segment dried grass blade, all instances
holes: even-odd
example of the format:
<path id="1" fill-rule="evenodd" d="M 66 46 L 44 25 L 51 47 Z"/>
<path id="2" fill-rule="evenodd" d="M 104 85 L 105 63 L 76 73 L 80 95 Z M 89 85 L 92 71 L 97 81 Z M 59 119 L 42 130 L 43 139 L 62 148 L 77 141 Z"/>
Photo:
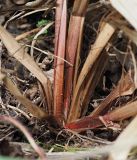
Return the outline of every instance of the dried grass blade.
<path id="1" fill-rule="evenodd" d="M 5 85 L 10 92 L 11 94 L 15 96 L 15 98 L 17 98 L 21 103 L 22 104 L 27 108 L 28 112 L 29 112 L 34 116 L 39 119 L 45 118 L 49 115 L 41 109 L 30 101 L 30 100 L 23 96 L 15 84 L 6 76 L 3 78 L 3 81 Z M 1 78 L 1 74 L 2 74 L 0 71 L 0 76 Z"/>
<path id="2" fill-rule="evenodd" d="M 83 36 L 83 31 L 84 25 L 85 17 L 82 17 L 81 23 L 80 28 L 81 26 L 80 31 L 79 36 L 80 34 L 79 38 L 80 36 L 77 49 L 76 58 L 75 66 L 74 73 L 73 88 L 75 88 L 77 81 L 79 73 L 80 58 L 81 49 L 81 45 L 83 38 L 82 40 Z"/>
<path id="3" fill-rule="evenodd" d="M 122 30 L 125 34 L 125 35 L 129 37 L 131 41 L 132 40 L 137 46 L 137 32 L 134 30 L 129 28 L 127 23 L 124 23 L 126 22 L 122 20 L 122 17 L 118 15 L 116 19 L 115 16 L 114 14 L 114 16 L 110 17 L 109 22 L 110 23 L 114 25 L 118 28 Z"/>
<path id="4" fill-rule="evenodd" d="M 66 38 L 66 26 L 67 8 L 67 1 L 65 0 L 59 0 L 57 1 L 56 16 L 56 31 L 55 43 L 55 55 L 63 59 L 65 58 L 65 54 Z M 62 121 L 63 119 L 63 98 L 64 80 L 64 61 L 60 59 L 55 59 L 54 63 L 55 67 L 54 72 L 54 113 L 55 117 L 57 117 L 59 121 Z"/>
<path id="5" fill-rule="evenodd" d="M 108 106 L 112 101 L 121 96 L 130 95 L 134 92 L 135 88 L 134 82 L 133 81 L 130 75 L 129 74 L 128 72 L 126 75 L 122 76 L 118 84 L 114 90 L 104 99 L 106 100 L 102 100 L 104 101 L 91 113 L 91 117 L 96 117 L 96 116 L 105 114 L 107 111 L 109 106 Z"/>
<path id="6" fill-rule="evenodd" d="M 78 78 L 78 79 L 74 93 L 71 106 L 70 113 L 69 112 L 68 122 L 69 122 L 73 121 L 77 119 L 76 115 L 79 115 L 76 112 L 76 108 L 81 106 L 75 106 L 76 101 L 77 103 L 77 98 L 80 94 L 81 90 L 82 83 L 83 84 L 86 77 L 96 61 L 99 56 L 100 56 L 101 52 L 108 42 L 111 37 L 115 31 L 115 28 L 111 25 L 107 23 L 103 26 L 103 27 L 94 44 L 88 56 L 84 65 Z"/>
<path id="7" fill-rule="evenodd" d="M 33 29 L 24 33 L 21 34 L 15 37 L 17 38 L 14 38 L 18 41 L 19 41 L 27 37 L 32 34 L 36 34 L 35 33 L 40 31 L 40 28 L 36 28 L 34 29 Z"/>
<path id="8" fill-rule="evenodd" d="M 81 87 L 81 91 L 79 96 L 77 98 L 77 102 L 76 100 L 75 106 L 80 106 L 75 109 L 75 114 L 76 114 L 78 115 L 74 115 L 78 118 L 80 118 L 80 116 L 84 116 L 85 115 L 87 111 L 87 107 L 91 97 L 93 94 L 97 84 L 98 84 L 99 81 L 105 66 L 107 62 L 108 55 L 104 52 L 103 52 L 97 60 L 96 63 L 95 63 L 86 77 L 85 81 L 84 82 Z M 104 62 L 106 63 L 102 63 L 102 61 Z M 103 65 L 100 65 L 101 64 Z"/>
<path id="9" fill-rule="evenodd" d="M 137 114 L 137 101 L 133 101 L 135 102 L 132 102 L 119 108 L 118 108 L 103 116 L 101 116 L 101 118 L 103 121 L 101 121 L 99 117 L 95 117 L 87 116 L 83 118 L 67 124 L 66 125 L 65 127 L 69 129 L 74 130 L 78 132 L 84 131 L 88 129 L 94 129 L 103 125 L 104 125 L 103 120 L 106 124 L 106 125 L 108 124 L 109 126 L 109 122 L 113 121 L 115 122 L 126 119 L 130 117 L 136 116 Z"/>
<path id="10" fill-rule="evenodd" d="M 103 124 L 99 118 L 98 117 L 94 118 L 92 118 L 88 116 L 87 116 L 83 118 L 82 118 L 67 124 L 64 126 L 65 128 L 70 129 L 77 132 L 81 132 L 86 130 L 89 129 L 95 129 L 95 128 L 103 126 Z"/>
<path id="11" fill-rule="evenodd" d="M 129 118 L 130 117 L 137 115 L 137 101 L 133 101 L 135 102 L 132 102 L 116 109 L 108 114 L 107 114 L 103 116 L 105 120 L 106 119 L 107 119 L 111 121 L 118 121 Z"/>
<path id="12" fill-rule="evenodd" d="M 85 87 L 84 87 L 82 96 L 80 101 L 81 101 L 81 108 L 82 108 L 81 112 L 81 116 L 85 116 L 85 115 L 87 111 L 88 105 L 91 98 L 92 95 L 93 97 L 94 91 L 100 79 L 100 77 L 101 77 L 105 67 L 107 63 L 108 56 L 107 53 L 103 52 L 97 60 L 96 62 L 93 66 L 93 67 L 87 76 L 87 79 L 85 79 Z M 78 104 L 77 106 L 79 106 Z M 78 115 L 77 117 L 79 117 Z"/>
<path id="13" fill-rule="evenodd" d="M 119 136 L 114 143 L 112 148 L 111 151 L 110 155 L 109 160 L 126 160 L 131 149 L 137 145 L 137 138 L 136 140 L 137 134 L 137 115 L 131 122 L 123 131 Z"/>
<path id="14" fill-rule="evenodd" d="M 49 23 L 42 28 L 34 37 L 31 43 L 31 49 L 30 54 L 33 58 L 33 55 L 35 44 L 39 36 L 43 34 L 48 28 L 52 26 L 54 22 L 51 22 Z"/>
<path id="15" fill-rule="evenodd" d="M 65 86 L 64 101 L 65 117 L 67 117 L 69 109 L 71 98 L 73 92 L 74 68 L 76 59 L 77 49 L 80 42 L 80 41 L 82 34 L 79 34 L 81 31 L 82 26 L 80 25 L 83 25 L 83 19 L 85 15 L 88 3 L 88 0 L 83 1 L 79 0 L 75 0 L 72 13 L 70 20 L 68 34 L 66 50 L 66 60 L 70 62 L 73 66 L 70 66 L 66 65 L 65 70 Z"/>
<path id="16" fill-rule="evenodd" d="M 49 108 L 51 108 L 52 104 L 52 95 L 51 91 L 52 91 L 50 82 L 49 80 L 41 70 L 36 63 L 32 57 L 31 57 L 25 52 L 23 47 L 19 45 L 16 41 L 12 36 L 12 35 L 5 30 L 1 25 L 0 27 L 0 37 L 6 47 L 9 52 L 9 55 L 15 58 L 26 67 L 29 71 L 33 73 L 41 83 L 44 89 L 44 92 L 46 97 L 47 103 Z"/>

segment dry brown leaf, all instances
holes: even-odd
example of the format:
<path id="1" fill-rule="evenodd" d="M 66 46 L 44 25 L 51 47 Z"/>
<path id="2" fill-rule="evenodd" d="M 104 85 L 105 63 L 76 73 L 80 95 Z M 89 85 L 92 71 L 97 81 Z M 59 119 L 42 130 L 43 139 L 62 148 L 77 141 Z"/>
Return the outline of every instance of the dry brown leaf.
<path id="1" fill-rule="evenodd" d="M 15 58 L 26 67 L 29 71 L 33 73 L 41 83 L 44 89 L 44 91 L 45 93 L 48 106 L 50 109 L 52 106 L 52 92 L 51 85 L 49 80 L 41 70 L 36 63 L 32 57 L 31 57 L 25 52 L 23 47 L 18 43 L 17 42 L 8 31 L 6 31 L 1 25 L 0 27 L 0 37 L 7 49 L 9 53 L 9 55 Z"/>
<path id="2" fill-rule="evenodd" d="M 116 128 L 115 124 L 112 122 L 117 122 L 137 115 L 137 99 L 136 101 L 129 103 L 114 110 L 108 113 L 103 116 L 101 116 L 91 117 L 90 115 L 88 116 L 82 117 L 84 118 L 79 119 L 67 124 L 64 126 L 65 128 L 73 130 L 77 132 L 81 132 L 86 130 L 89 129 L 94 129 L 100 127 L 104 125 L 108 127 L 111 127 Z"/>
<path id="3" fill-rule="evenodd" d="M 93 94 L 97 84 L 98 84 L 98 83 L 103 72 L 105 66 L 107 62 L 108 55 L 104 52 L 103 52 L 97 60 L 95 64 L 93 66 L 91 70 L 88 74 L 84 82 L 81 87 L 82 88 L 80 94 L 77 99 L 77 102 L 75 104 L 76 106 L 80 106 L 80 107 L 77 117 L 80 118 L 80 116 L 85 116 L 85 115 L 87 111 L 87 107 L 91 97 Z M 104 62 L 106 63 L 101 63 Z M 101 64 L 103 65 L 100 65 Z"/>
<path id="4" fill-rule="evenodd" d="M 66 37 L 67 19 L 67 1 L 65 0 L 57 0 L 56 14 L 55 29 L 55 50 L 54 54 L 59 57 L 63 59 L 65 58 L 66 41 Z M 61 61 L 63 60 L 57 58 L 56 60 L 55 58 L 54 64 L 55 68 L 54 69 L 54 108 L 53 113 L 54 111 L 54 115 L 58 120 L 58 121 L 62 122 L 64 118 L 63 111 L 63 101 L 64 83 L 64 61 Z"/>
<path id="5" fill-rule="evenodd" d="M 94 91 L 100 79 L 100 77 L 101 77 L 105 67 L 107 63 L 108 58 L 108 54 L 105 52 L 103 52 L 97 60 L 95 64 L 93 66 L 91 70 L 87 76 L 87 79 L 85 79 L 85 83 L 82 96 L 80 101 L 81 103 L 82 113 L 81 111 L 81 116 L 85 116 L 85 113 L 86 115 L 88 105 L 91 98 L 92 95 L 93 97 Z"/>
<path id="6" fill-rule="evenodd" d="M 128 72 L 126 75 L 122 76 L 117 86 L 116 87 L 103 101 L 91 114 L 92 118 L 93 117 L 100 115 L 105 114 L 105 112 L 109 109 L 107 108 L 110 103 L 117 98 L 121 96 L 130 95 L 134 92 L 135 88 L 135 85 L 130 75 L 129 74 Z"/>
<path id="7" fill-rule="evenodd" d="M 79 72 L 80 58 L 81 49 L 81 45 L 83 38 L 83 31 L 85 19 L 85 17 L 82 17 L 81 22 L 79 36 L 78 49 L 77 47 L 76 59 L 74 71 L 74 77 L 73 84 L 73 88 L 75 88 L 77 81 Z M 73 90 L 74 92 L 74 89 Z"/>
<path id="8" fill-rule="evenodd" d="M 40 31 L 40 28 L 36 28 L 31 30 L 21 34 L 15 37 L 17 38 L 14 38 L 18 41 L 19 41 L 31 35 L 32 34 L 36 33 L 36 32 Z"/>
<path id="9" fill-rule="evenodd" d="M 122 30 L 125 34 L 125 35 L 129 37 L 131 41 L 133 41 L 137 46 L 137 32 L 135 30 L 131 29 L 128 27 L 128 23 L 124 20 L 122 18 L 120 15 L 117 15 L 117 18 L 115 18 L 115 14 L 114 16 L 111 16 L 109 20 L 109 24 L 110 23 L 114 25 L 118 28 Z"/>
<path id="10" fill-rule="evenodd" d="M 79 51 L 82 35 L 82 30 L 84 22 L 84 18 L 86 13 L 86 11 L 88 4 L 89 1 L 87 0 L 82 1 L 80 0 L 75 0 L 74 3 L 72 13 L 70 19 L 68 33 L 66 51 L 66 60 L 70 62 L 73 66 L 66 65 L 65 70 L 65 81 L 64 98 L 64 109 L 65 119 L 67 119 L 68 113 L 70 109 L 71 98 L 73 93 L 73 87 L 75 84 L 73 85 L 73 79 L 74 81 L 75 79 L 74 84 L 76 81 L 76 77 L 74 78 L 75 69 L 74 66 L 79 64 L 77 63 L 76 60 L 79 55 Z M 75 63 L 76 61 L 76 64 Z M 77 66 L 76 67 L 77 69 Z"/>
<path id="11" fill-rule="evenodd" d="M 136 115 L 137 115 L 137 99 L 136 101 L 129 103 L 114 110 L 104 116 L 103 115 L 104 119 L 109 119 L 111 121 L 119 121 L 127 118 L 132 117 Z"/>
<path id="12" fill-rule="evenodd" d="M 73 99 L 72 100 L 71 107 L 68 119 L 68 123 L 69 122 L 73 121 L 77 119 L 79 114 L 80 106 L 76 106 L 75 104 L 77 103 L 77 99 L 81 93 L 82 91 L 82 85 L 86 77 L 90 71 L 96 61 L 99 56 L 100 56 L 101 52 L 104 48 L 115 31 L 115 28 L 111 25 L 107 23 L 102 27 L 102 29 L 95 42 L 87 58 L 85 63 L 79 76 L 78 79 L 75 90 L 74 91 Z"/>

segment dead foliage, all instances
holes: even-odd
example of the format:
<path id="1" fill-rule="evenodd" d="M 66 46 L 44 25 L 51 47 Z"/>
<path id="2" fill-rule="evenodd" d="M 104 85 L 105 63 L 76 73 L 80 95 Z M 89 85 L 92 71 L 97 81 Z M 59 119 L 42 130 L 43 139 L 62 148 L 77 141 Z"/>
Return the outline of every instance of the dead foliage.
<path id="1" fill-rule="evenodd" d="M 127 158 L 131 149 L 136 146 L 136 142 L 133 143 L 136 135 L 135 131 L 137 110 L 136 89 L 137 85 L 137 50 L 136 46 L 137 42 L 137 33 L 136 10 L 137 4 L 135 0 L 131 1 L 126 0 L 122 1 L 117 1 L 113 0 L 107 1 L 97 1 L 93 2 L 89 0 L 82 1 L 80 0 L 71 1 L 63 0 L 57 0 L 56 3 L 50 0 L 46 1 L 37 0 L 33 1 L 22 1 L 17 3 L 6 0 L 2 5 L 6 5 L 8 11 L 10 4 L 15 10 L 16 6 L 20 11 L 14 15 L 2 26 L 2 23 L 0 26 L 1 51 L 6 60 L 2 62 L 0 77 L 1 84 L 6 90 L 6 94 L 12 95 L 16 100 L 11 101 L 12 97 L 8 102 L 11 109 L 10 103 L 15 104 L 21 103 L 26 108 L 15 110 L 23 113 L 30 121 L 30 116 L 42 120 L 45 124 L 44 119 L 48 122 L 48 127 L 54 134 L 58 134 L 58 129 L 72 130 L 73 134 L 79 136 L 78 133 L 85 134 L 88 130 L 95 132 L 98 130 L 102 133 L 103 127 L 107 131 L 111 130 L 112 132 L 116 131 L 117 133 L 124 128 L 122 124 L 127 120 L 133 119 L 129 125 L 123 131 L 120 135 L 110 147 L 106 148 L 110 151 L 103 150 L 102 154 L 107 154 L 109 160 L 114 160 L 116 159 L 123 160 Z M 20 29 L 27 28 L 24 33 L 18 34 L 14 39 L 13 33 L 6 27 L 16 20 L 23 22 L 28 20 L 28 17 L 35 14 L 48 16 L 52 19 L 49 21 L 41 20 L 35 27 L 31 28 L 29 23 L 25 25 L 19 24 Z M 16 66 L 15 70 L 12 63 L 10 67 L 4 67 L 9 64 L 8 57 Z M 5 116 L 0 118 L 1 120 L 12 121 Z M 1 100 L 1 106 L 5 110 L 4 100 Z M 123 152 L 121 155 L 117 149 L 123 147 Z M 129 139 L 129 144 L 128 148 L 123 146 L 128 144 L 125 139 Z M 41 159 L 46 158 L 42 155 L 40 155 Z M 7 15 L 2 10 L 3 16 Z M 32 35 L 31 40 L 27 38 Z M 9 15 L 13 12 L 10 10 Z M 7 114 L 9 112 L 3 111 Z M 14 124 L 17 122 L 13 120 Z M 32 116 L 28 115 L 29 112 Z M 95 149 L 95 153 L 98 153 Z"/>

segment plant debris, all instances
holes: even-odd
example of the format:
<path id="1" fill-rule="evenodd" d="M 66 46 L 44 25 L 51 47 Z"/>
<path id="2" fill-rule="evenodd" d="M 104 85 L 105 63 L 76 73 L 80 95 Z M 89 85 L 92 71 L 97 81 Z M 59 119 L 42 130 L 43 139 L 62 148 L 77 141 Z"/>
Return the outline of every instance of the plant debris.
<path id="1" fill-rule="evenodd" d="M 8 0 L 0 1 L 1 14 L 0 17 L 0 48 L 1 60 L 0 83 L 1 94 L 0 101 L 0 155 L 8 158 L 39 159 L 47 160 L 58 159 L 78 159 L 85 160 L 89 158 L 103 160 L 132 160 L 137 159 L 137 153 L 136 149 L 137 143 L 136 139 L 137 117 L 137 45 L 137 22 L 136 15 L 137 4 L 135 0 L 130 1 L 126 0 L 87 0 L 83 1 L 79 0 L 42 0 L 18 0 Z"/>

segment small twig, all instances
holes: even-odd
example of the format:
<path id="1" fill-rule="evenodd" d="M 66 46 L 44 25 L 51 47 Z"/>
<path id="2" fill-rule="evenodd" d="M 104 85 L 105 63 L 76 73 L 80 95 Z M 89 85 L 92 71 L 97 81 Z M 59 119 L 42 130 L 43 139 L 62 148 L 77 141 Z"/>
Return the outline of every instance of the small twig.
<path id="1" fill-rule="evenodd" d="M 71 138 L 72 140 L 75 135 L 73 133 L 72 137 L 71 135 L 68 140 L 66 146 L 65 144 L 66 147 L 70 145 L 69 144 L 71 140 Z"/>
<path id="2" fill-rule="evenodd" d="M 14 110 L 20 113 L 29 120 L 31 119 L 25 112 L 18 108 L 10 105 L 7 105 L 6 107 Z"/>
<path id="3" fill-rule="evenodd" d="M 40 29 L 41 28 L 37 28 L 33 29 L 27 32 L 21 34 L 15 37 L 17 38 L 14 38 L 18 41 L 23 39 L 30 35 L 31 34 L 38 32 Z"/>
<path id="4" fill-rule="evenodd" d="M 33 46 L 34 49 L 40 52 L 49 56 L 49 55 L 55 58 L 57 58 L 63 61 L 69 65 L 73 67 L 73 65 L 71 63 L 64 59 L 49 52 L 50 51 L 47 52 L 42 50 L 38 48 Z M 24 46 L 31 47 L 31 45 L 30 45 L 26 45 Z M 23 45 L 24 45 L 24 44 L 23 43 Z"/>
<path id="5" fill-rule="evenodd" d="M 2 110 L 3 108 L 5 112 L 8 116 L 9 114 L 9 112 L 7 111 L 5 106 L 3 102 L 1 96 L 0 99 L 0 104 L 2 108 Z"/>
<path id="6" fill-rule="evenodd" d="M 20 16 L 26 12 L 24 11 L 19 12 L 21 13 L 15 14 L 9 19 L 7 21 L 4 26 L 6 28 L 8 24 L 8 23 L 12 21 Z"/>
<path id="7" fill-rule="evenodd" d="M 42 34 L 55 23 L 53 22 L 51 22 L 49 23 L 42 28 L 34 37 L 31 44 L 31 49 L 30 54 L 32 58 L 33 56 L 33 48 L 35 45 L 37 38 Z"/>
<path id="8" fill-rule="evenodd" d="M 12 135 L 12 134 L 16 132 L 16 130 L 14 130 L 12 131 L 0 138 L 0 142 L 1 141 Z"/>
<path id="9" fill-rule="evenodd" d="M 93 142 L 104 144 L 113 144 L 111 142 L 103 140 L 99 139 L 101 140 L 97 139 L 95 139 L 87 137 L 88 136 L 81 135 L 78 133 L 74 131 L 68 129 L 64 129 L 67 131 L 73 134 L 82 140 L 82 141 L 87 140 Z"/>
<path id="10" fill-rule="evenodd" d="M 43 9 L 39 9 L 32 11 L 31 11 L 25 14 L 18 18 L 20 19 L 35 13 L 40 12 L 46 11 L 50 8 L 41 8 Z"/>
<path id="11" fill-rule="evenodd" d="M 135 57 L 135 55 L 132 50 L 131 46 L 129 46 L 129 51 L 131 55 L 133 63 L 134 69 L 134 80 L 135 88 L 137 88 L 137 63 Z"/>
<path id="12" fill-rule="evenodd" d="M 26 127 L 25 127 L 19 122 L 11 117 L 5 116 L 0 115 L 0 121 L 3 121 L 8 122 L 12 124 L 21 130 L 26 137 L 33 148 L 39 156 L 41 160 L 46 160 L 46 156 L 44 152 L 35 142 L 31 135 L 28 131 Z"/>

